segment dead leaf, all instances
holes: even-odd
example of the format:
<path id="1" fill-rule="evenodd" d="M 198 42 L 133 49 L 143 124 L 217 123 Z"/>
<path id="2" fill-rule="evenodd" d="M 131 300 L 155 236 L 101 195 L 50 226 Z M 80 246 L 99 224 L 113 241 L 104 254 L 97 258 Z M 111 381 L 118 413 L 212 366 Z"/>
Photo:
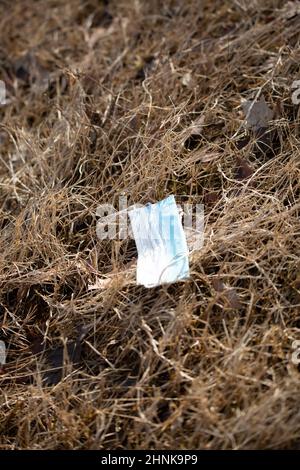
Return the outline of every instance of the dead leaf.
<path id="1" fill-rule="evenodd" d="M 205 119 L 204 115 L 202 115 L 192 122 L 182 133 L 181 140 L 181 144 L 187 149 L 192 150 L 197 147 L 197 144 L 201 141 L 202 137 L 202 132 L 204 124 Z"/>
<path id="2" fill-rule="evenodd" d="M 212 283 L 213 287 L 219 294 L 219 299 L 217 299 L 221 301 L 221 306 L 225 308 L 236 309 L 238 309 L 242 307 L 242 305 L 239 299 L 239 297 L 235 289 L 230 287 L 226 286 L 223 282 L 219 277 L 216 277 L 212 279 Z"/>
<path id="3" fill-rule="evenodd" d="M 228 289 L 225 293 L 225 297 L 227 301 L 228 305 L 228 307 L 234 309 L 238 309 L 242 307 L 242 305 L 240 301 L 237 293 L 235 289 L 231 288 L 233 289 Z"/>
<path id="4" fill-rule="evenodd" d="M 191 87 L 193 82 L 191 73 L 189 72 L 188 72 L 183 75 L 181 80 L 182 84 L 186 87 Z"/>
<path id="5" fill-rule="evenodd" d="M 202 132 L 205 120 L 205 116 L 203 115 L 202 115 L 197 118 L 197 119 L 193 121 L 187 129 L 186 132 L 190 135 L 194 134 L 198 134 Z"/>
<path id="6" fill-rule="evenodd" d="M 237 159 L 237 163 L 236 176 L 237 180 L 243 180 L 248 178 L 253 174 L 253 170 L 252 168 L 245 159 L 238 157 Z"/>
<path id="7" fill-rule="evenodd" d="M 214 277 L 212 280 L 212 284 L 214 289 L 218 292 L 223 292 L 225 288 L 225 286 L 221 279 L 218 277 Z"/>
<path id="8" fill-rule="evenodd" d="M 267 128 L 270 120 L 273 118 L 273 112 L 266 103 L 264 96 L 263 96 L 257 101 L 246 101 L 242 103 L 242 107 L 245 115 L 246 121 L 246 127 L 254 131 L 258 131 L 262 128 Z"/>
<path id="9" fill-rule="evenodd" d="M 0 367 L 6 364 L 6 347 L 4 341 L 1 340 L 0 343 Z"/>
<path id="10" fill-rule="evenodd" d="M 215 204 L 220 198 L 220 194 L 216 191 L 211 191 L 204 194 L 204 203 L 209 205 L 211 204 Z"/>

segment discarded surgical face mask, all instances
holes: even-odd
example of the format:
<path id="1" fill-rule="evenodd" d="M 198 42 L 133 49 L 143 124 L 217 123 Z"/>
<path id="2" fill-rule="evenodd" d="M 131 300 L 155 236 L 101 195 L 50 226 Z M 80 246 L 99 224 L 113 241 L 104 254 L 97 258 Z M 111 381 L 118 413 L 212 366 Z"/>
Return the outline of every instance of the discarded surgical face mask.
<path id="1" fill-rule="evenodd" d="M 170 283 L 188 278 L 189 274 L 188 249 L 185 234 L 181 223 L 181 219 L 178 211 L 174 196 L 170 196 L 165 199 L 155 204 L 150 204 L 141 208 L 133 208 L 129 213 L 133 233 L 138 251 L 137 272 L 137 283 L 148 287 L 152 287 L 166 283 Z"/>
<path id="2" fill-rule="evenodd" d="M 6 362 L 6 350 L 5 343 L 2 341 L 0 341 L 0 365 L 4 365 Z"/>

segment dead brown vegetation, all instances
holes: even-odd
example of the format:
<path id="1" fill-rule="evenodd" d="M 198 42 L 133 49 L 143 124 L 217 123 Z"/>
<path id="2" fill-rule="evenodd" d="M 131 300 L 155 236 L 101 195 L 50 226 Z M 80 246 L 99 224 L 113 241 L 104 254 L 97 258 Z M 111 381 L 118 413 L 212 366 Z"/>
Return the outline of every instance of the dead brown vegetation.
<path id="1" fill-rule="evenodd" d="M 0 107 L 1 153 L 0 184 L 1 212 L 0 265 L 1 299 L 1 337 L 8 346 L 7 364 L 1 371 L 0 418 L 1 449 L 126 449 L 197 449 L 298 448 L 300 438 L 299 371 L 290 359 L 292 341 L 299 338 L 300 273 L 299 266 L 299 107 L 291 102 L 291 83 L 300 78 L 299 3 L 276 0 L 155 1 L 30 0 L 1 3 L 0 78 L 6 82 L 8 103 Z M 134 285 L 135 246 L 131 241 L 100 242 L 96 236 L 96 208 L 100 203 L 114 202 L 122 191 L 133 202 L 154 202 L 169 194 L 197 196 L 205 205 L 205 244 L 190 260 L 191 280 L 181 283 L 149 289 Z M 275 115 L 263 137 L 245 129 L 241 100 L 263 96 Z M 88 291 L 88 286 L 102 276 L 111 276 L 113 280 L 103 289 Z"/>

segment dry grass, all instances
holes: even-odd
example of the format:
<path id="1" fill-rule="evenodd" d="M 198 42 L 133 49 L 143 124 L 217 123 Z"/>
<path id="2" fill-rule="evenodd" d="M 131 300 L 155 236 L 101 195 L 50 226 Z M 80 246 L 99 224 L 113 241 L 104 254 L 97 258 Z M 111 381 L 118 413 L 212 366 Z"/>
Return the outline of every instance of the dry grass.
<path id="1" fill-rule="evenodd" d="M 6 367 L 2 369 L 0 403 L 0 440 L 2 449 L 126 449 L 197 449 L 300 448 L 299 371 L 291 361 L 291 344 L 299 335 L 300 276 L 299 261 L 299 108 L 291 102 L 291 83 L 300 78 L 299 14 L 293 16 L 286 0 L 166 1 L 112 0 L 108 2 L 54 0 L 17 2 L 1 1 L 0 78 L 6 81 L 9 103 L 1 107 L 1 158 L 0 181 L 1 214 L 0 265 L 1 299 L 1 337 L 9 347 Z M 100 203 L 116 201 L 122 191 L 134 202 L 156 201 L 169 194 L 186 194 L 205 204 L 205 246 L 191 258 L 191 278 L 188 282 L 150 289 L 134 285 L 132 263 L 136 256 L 133 242 L 99 241 L 96 236 L 96 208 Z M 242 137 L 245 130 L 240 101 L 261 93 L 275 113 L 267 143 L 258 149 L 253 134 L 244 147 Z M 66 353 L 71 341 L 75 341 L 77 360 L 65 365 L 61 381 L 44 372 L 52 355 Z M 88 285 L 101 276 L 120 274 L 103 290 L 88 291 Z M 202 128 L 196 137 L 188 139 L 190 125 L 201 118 Z"/>

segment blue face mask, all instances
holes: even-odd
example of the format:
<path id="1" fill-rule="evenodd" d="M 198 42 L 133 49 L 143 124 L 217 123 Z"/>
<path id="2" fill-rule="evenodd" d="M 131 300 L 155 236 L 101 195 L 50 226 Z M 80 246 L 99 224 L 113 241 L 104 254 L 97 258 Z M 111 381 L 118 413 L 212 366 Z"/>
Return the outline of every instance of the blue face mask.
<path id="1" fill-rule="evenodd" d="M 135 208 L 129 212 L 132 229 L 138 251 L 137 272 L 137 283 L 149 287 L 153 287 L 161 284 L 174 282 L 189 278 L 188 249 L 186 239 L 175 200 L 174 196 L 170 196 L 165 199 L 155 204 L 150 204 L 141 208 Z"/>

